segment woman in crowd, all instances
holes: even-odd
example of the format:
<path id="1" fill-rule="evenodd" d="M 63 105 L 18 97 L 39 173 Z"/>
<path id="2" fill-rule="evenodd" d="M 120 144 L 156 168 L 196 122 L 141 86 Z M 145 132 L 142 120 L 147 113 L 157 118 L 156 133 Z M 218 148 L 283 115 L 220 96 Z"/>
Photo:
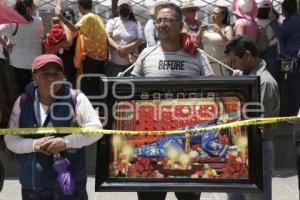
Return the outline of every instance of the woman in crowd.
<path id="1" fill-rule="evenodd" d="M 33 59 L 37 56 L 42 54 L 42 46 L 43 28 L 42 21 L 40 17 L 35 17 L 36 6 L 32 0 L 17 0 L 15 4 L 15 10 L 27 20 L 29 24 L 5 24 L 0 26 L 0 35 L 5 36 L 9 39 L 8 44 L 9 48 L 9 61 L 14 73 L 15 78 L 17 87 L 17 95 L 21 94 L 25 90 L 25 86 L 31 81 L 31 66 Z"/>
<path id="2" fill-rule="evenodd" d="M 70 31 L 69 28 L 64 25 L 63 24 L 66 34 L 67 40 L 67 44 L 64 48 L 62 54 L 60 54 L 60 58 L 61 58 L 64 64 L 64 68 L 65 68 L 64 72 L 66 76 L 67 81 L 69 81 L 73 86 L 75 88 L 76 81 L 77 69 L 74 65 L 73 59 L 75 55 L 76 42 L 77 38 L 77 34 L 75 31 L 75 33 Z M 73 10 L 69 7 L 68 7 L 64 9 L 64 11 L 63 15 L 74 24 L 76 23 L 75 19 L 75 15 Z"/>
<path id="3" fill-rule="evenodd" d="M 258 9 L 255 0 L 233 0 L 233 11 L 237 19 L 235 23 L 234 29 L 235 35 L 241 35 L 249 38 L 253 41 L 256 42 L 257 30 L 257 25 L 255 21 L 257 14 Z"/>
<path id="4" fill-rule="evenodd" d="M 199 11 L 199 7 L 195 5 L 190 1 L 186 1 L 186 2 L 182 4 L 181 8 L 183 16 L 183 28 L 182 32 L 188 33 L 195 36 L 199 33 L 201 26 L 201 21 L 200 21 L 196 19 L 197 13 Z"/>
<path id="5" fill-rule="evenodd" d="M 228 58 L 220 49 L 224 48 L 226 42 L 232 39 L 233 35 L 233 30 L 230 25 L 229 12 L 226 7 L 219 6 L 215 6 L 212 11 L 211 16 L 212 24 L 208 25 L 202 25 L 201 29 L 196 39 L 198 43 L 202 45 L 205 52 L 226 64 L 229 64 Z M 229 75 L 229 71 L 223 67 L 219 64 L 211 60 L 211 65 L 215 74 L 218 75 Z"/>
<path id="6" fill-rule="evenodd" d="M 268 13 L 272 7 L 270 0 L 264 0 L 262 1 L 261 1 L 258 7 L 258 12 L 256 20 L 258 27 L 257 42 L 257 46 L 259 50 L 259 43 L 262 43 L 261 47 L 265 47 L 265 49 L 260 49 L 259 56 L 260 58 L 265 60 L 267 64 L 267 66 L 266 64 L 267 69 L 276 80 L 280 69 L 279 67 L 279 63 L 277 60 L 277 47 L 278 39 L 273 31 L 271 27 L 271 22 L 269 18 L 268 20 Z M 265 41 L 260 41 L 259 36 L 263 40 Z M 279 16 L 276 12 L 277 18 L 279 17 Z"/>
<path id="7" fill-rule="evenodd" d="M 147 45 L 147 47 L 151 47 L 157 45 L 159 41 L 158 33 L 157 33 L 155 25 L 155 16 L 156 12 L 165 1 L 163 0 L 158 0 L 149 10 L 149 18 L 145 26 L 144 30 L 145 38 Z"/>
<path id="8" fill-rule="evenodd" d="M 131 7 L 131 2 L 128 0 L 119 0 L 118 5 L 119 17 L 113 18 L 107 22 L 106 29 L 110 46 L 110 53 L 111 57 L 110 61 L 109 72 L 108 74 L 112 76 L 117 76 L 119 72 L 122 72 L 134 62 L 134 58 L 132 57 L 137 57 L 138 47 L 140 45 L 142 38 L 142 34 L 143 30 L 139 22 L 136 20 Z"/>
<path id="9" fill-rule="evenodd" d="M 288 110 L 287 115 L 289 116 L 297 114 L 300 106 L 300 92 L 299 88 L 300 82 L 300 65 L 299 61 L 300 47 L 300 31 L 299 27 L 300 21 L 300 17 L 297 13 L 297 5 L 296 0 L 284 0 L 282 4 L 282 13 L 285 18 L 281 25 L 277 20 L 277 16 L 271 8 L 270 12 L 269 12 L 268 16 L 271 21 L 271 26 L 276 36 L 279 40 L 280 46 L 280 55 L 296 67 L 288 73 L 287 80 L 287 91 L 286 91 L 288 99 Z"/>

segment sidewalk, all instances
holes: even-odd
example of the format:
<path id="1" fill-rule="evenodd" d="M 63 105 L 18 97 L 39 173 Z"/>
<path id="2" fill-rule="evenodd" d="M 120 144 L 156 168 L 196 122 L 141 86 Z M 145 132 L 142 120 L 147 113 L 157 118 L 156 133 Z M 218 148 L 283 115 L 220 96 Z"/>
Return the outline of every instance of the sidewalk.
<path id="1" fill-rule="evenodd" d="M 298 193 L 299 195 L 298 189 L 297 176 L 295 171 L 275 171 L 273 178 L 273 200 L 298 200 Z M 98 193 L 94 192 L 95 182 L 95 177 L 89 177 L 87 186 L 90 200 L 113 200 L 117 199 L 128 200 L 137 200 L 136 193 L 132 192 L 112 192 Z M 19 182 L 15 179 L 9 179 L 5 181 L 4 186 L 2 192 L 0 192 L 0 200 L 21 200 L 20 189 Z M 203 193 L 200 200 L 226 200 L 226 195 L 223 193 Z M 176 200 L 176 199 L 173 193 L 168 193 L 166 200 Z"/>

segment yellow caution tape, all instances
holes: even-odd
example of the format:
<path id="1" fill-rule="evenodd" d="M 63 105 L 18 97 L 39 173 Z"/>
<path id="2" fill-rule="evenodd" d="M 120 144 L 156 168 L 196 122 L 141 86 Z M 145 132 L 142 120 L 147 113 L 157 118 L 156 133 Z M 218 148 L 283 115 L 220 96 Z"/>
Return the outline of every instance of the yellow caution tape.
<path id="1" fill-rule="evenodd" d="M 58 127 L 54 128 L 44 127 L 39 128 L 12 128 L 0 129 L 0 135 L 21 135 L 44 134 L 71 134 L 69 133 L 76 134 L 80 133 L 83 134 L 99 134 L 122 135 L 137 135 L 142 134 L 146 135 L 152 134 L 150 135 L 169 134 L 182 134 L 186 133 L 187 129 L 180 130 L 166 131 L 140 131 L 118 130 L 110 130 L 91 128 L 69 127 Z M 263 118 L 255 118 L 241 121 L 237 121 L 224 124 L 188 130 L 189 132 L 194 133 L 203 131 L 218 130 L 242 126 L 247 126 L 267 124 L 271 124 L 290 121 L 295 121 L 300 120 L 300 117 L 293 116 L 289 117 L 285 117 Z"/>

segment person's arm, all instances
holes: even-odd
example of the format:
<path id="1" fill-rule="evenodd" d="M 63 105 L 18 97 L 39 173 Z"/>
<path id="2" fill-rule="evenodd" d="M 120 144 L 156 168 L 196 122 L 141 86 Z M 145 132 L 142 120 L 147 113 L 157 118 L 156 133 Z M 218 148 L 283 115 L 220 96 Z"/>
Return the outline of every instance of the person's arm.
<path id="1" fill-rule="evenodd" d="M 283 25 L 280 25 L 277 19 L 278 19 L 278 17 L 275 12 L 271 9 L 268 14 L 268 17 L 271 22 L 270 24 L 273 31 L 278 39 L 283 39 L 288 37 L 296 31 L 299 27 L 299 22 L 298 17 L 300 16 L 294 15 L 290 16 L 285 19 L 282 24 Z"/>
<path id="2" fill-rule="evenodd" d="M 202 39 L 204 32 L 208 29 L 208 25 L 203 23 L 202 22 L 199 33 L 195 36 L 195 39 L 198 45 L 201 45 L 202 43 Z"/>
<path id="3" fill-rule="evenodd" d="M 128 44 L 121 47 L 121 49 L 126 49 L 127 53 L 130 49 L 134 49 L 138 48 L 141 43 L 142 39 L 141 38 L 137 38 L 137 39 L 132 42 L 131 42 Z"/>
<path id="4" fill-rule="evenodd" d="M 272 87 L 272 85 L 268 82 L 264 82 L 266 83 L 262 83 L 260 87 L 261 92 L 261 101 L 264 107 L 264 117 L 277 117 L 279 115 L 276 115 L 274 116 L 274 104 L 276 104 L 276 105 L 280 102 L 280 98 L 278 89 Z M 279 106 L 278 107 L 279 109 Z"/>
<path id="5" fill-rule="evenodd" d="M 106 26 L 105 30 L 106 29 L 107 36 L 109 44 L 114 50 L 118 50 L 119 48 L 119 46 L 115 41 L 112 36 L 113 34 L 114 29 L 115 29 L 118 18 L 112 18 L 114 19 L 110 19 L 107 23 Z"/>
<path id="6" fill-rule="evenodd" d="M 48 146 L 44 145 L 47 141 L 53 138 L 54 136 L 43 137 L 38 139 L 24 138 L 20 136 L 6 135 L 5 134 L 4 139 L 5 143 L 8 149 L 13 152 L 17 154 L 25 154 L 29 153 L 38 152 L 48 155 L 50 154 L 43 148 Z M 21 111 L 20 106 L 20 96 L 16 101 L 13 108 L 12 114 L 11 114 L 9 123 L 8 127 L 11 128 L 19 128 L 19 119 Z"/>
<path id="7" fill-rule="evenodd" d="M 95 142 L 100 139 L 103 135 L 99 134 L 95 135 L 77 133 L 75 134 L 71 134 L 64 137 L 58 137 L 52 138 L 42 144 L 41 147 L 42 149 L 46 149 L 45 151 L 51 154 L 55 154 L 65 150 L 69 148 L 81 148 L 89 145 Z M 82 127 L 86 127 L 102 129 L 102 126 L 98 115 L 93 108 L 91 104 L 87 98 L 83 93 L 79 93 L 77 97 L 76 110 L 76 118 L 78 125 Z"/>
<path id="8" fill-rule="evenodd" d="M 235 27 L 235 35 L 239 35 L 244 36 L 245 34 L 245 29 L 243 25 L 241 24 L 236 24 Z"/>
<path id="9" fill-rule="evenodd" d="M 271 25 L 272 29 L 279 40 L 280 39 L 284 39 L 288 37 L 292 34 L 299 28 L 299 24 L 297 24 L 291 20 L 285 20 L 281 26 L 277 20 L 273 20 L 270 25 Z"/>
<path id="10" fill-rule="evenodd" d="M 260 87 L 261 92 L 261 102 L 263 106 L 263 117 L 276 117 L 279 115 L 280 101 L 280 97 L 279 93 L 278 88 L 276 88 L 272 87 L 271 83 L 267 82 L 263 83 L 262 83 Z M 275 125 L 262 125 L 258 126 L 262 135 L 265 135 L 275 127 Z"/>
<path id="11" fill-rule="evenodd" d="M 229 41 L 233 38 L 234 34 L 233 29 L 231 26 L 227 26 L 225 29 L 225 39 L 226 37 L 225 41 Z"/>
<path id="12" fill-rule="evenodd" d="M 5 50 L 9 52 L 10 51 L 9 47 L 6 42 L 1 36 L 0 38 L 0 44 Z"/>
<path id="13" fill-rule="evenodd" d="M 65 31 L 67 40 L 65 44 L 64 43 L 64 47 L 67 47 L 65 48 L 72 46 L 72 45 L 74 41 L 73 41 L 77 34 L 77 32 L 74 32 L 70 31 L 70 29 L 65 25 L 63 26 Z"/>
<path id="14" fill-rule="evenodd" d="M 77 97 L 77 101 L 76 108 L 77 114 L 76 118 L 79 124 L 79 126 L 93 128 L 102 129 L 102 126 L 98 115 L 87 98 L 83 93 L 79 93 Z M 85 146 L 87 146 L 95 142 L 100 139 L 103 135 L 99 134 L 98 135 L 80 134 L 72 134 L 64 137 L 66 143 L 66 147 L 69 148 L 81 148 Z"/>
<path id="15" fill-rule="evenodd" d="M 68 27 L 70 31 L 75 32 L 79 31 L 79 27 L 78 27 L 75 25 L 61 14 L 58 14 L 59 17 L 64 24 Z"/>
<path id="16" fill-rule="evenodd" d="M 5 135 L 4 138 L 5 143 L 8 149 L 13 152 L 17 154 L 31 153 L 34 152 L 34 139 L 26 138 L 20 137 L 22 136 Z M 19 126 L 19 119 L 21 111 L 20 108 L 20 96 L 16 101 L 13 108 L 12 112 L 10 116 L 10 119 L 8 127 L 11 128 L 18 128 Z"/>
<path id="17" fill-rule="evenodd" d="M 128 52 L 132 49 L 137 49 L 141 43 L 142 41 L 143 35 L 143 31 L 141 26 L 139 22 L 135 22 L 137 23 L 136 30 L 136 39 L 128 44 L 125 45 L 121 47 L 121 50 L 124 49 Z"/>
<path id="18" fill-rule="evenodd" d="M 107 33 L 107 36 L 109 44 L 114 50 L 118 50 L 119 48 L 118 44 L 116 43 L 112 37 L 112 34 L 111 33 Z"/>
<path id="19" fill-rule="evenodd" d="M 16 25 L 14 24 L 3 24 L 1 25 L 0 26 L 0 43 L 5 50 L 9 52 L 11 52 L 14 45 L 10 43 L 9 39 L 12 35 L 12 34 L 15 30 L 16 29 Z"/>

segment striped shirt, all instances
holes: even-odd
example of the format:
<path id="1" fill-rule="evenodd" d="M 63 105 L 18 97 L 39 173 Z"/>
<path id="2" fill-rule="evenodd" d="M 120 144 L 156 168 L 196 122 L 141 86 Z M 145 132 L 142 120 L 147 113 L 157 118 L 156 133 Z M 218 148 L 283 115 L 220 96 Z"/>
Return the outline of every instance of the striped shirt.
<path id="1" fill-rule="evenodd" d="M 147 48 L 142 51 L 131 74 L 136 77 L 190 77 L 205 76 L 214 75 L 213 71 L 206 56 L 198 52 L 195 56 L 188 53 L 183 49 L 173 52 L 169 52 L 165 51 L 160 47 L 155 46 L 153 47 Z"/>

